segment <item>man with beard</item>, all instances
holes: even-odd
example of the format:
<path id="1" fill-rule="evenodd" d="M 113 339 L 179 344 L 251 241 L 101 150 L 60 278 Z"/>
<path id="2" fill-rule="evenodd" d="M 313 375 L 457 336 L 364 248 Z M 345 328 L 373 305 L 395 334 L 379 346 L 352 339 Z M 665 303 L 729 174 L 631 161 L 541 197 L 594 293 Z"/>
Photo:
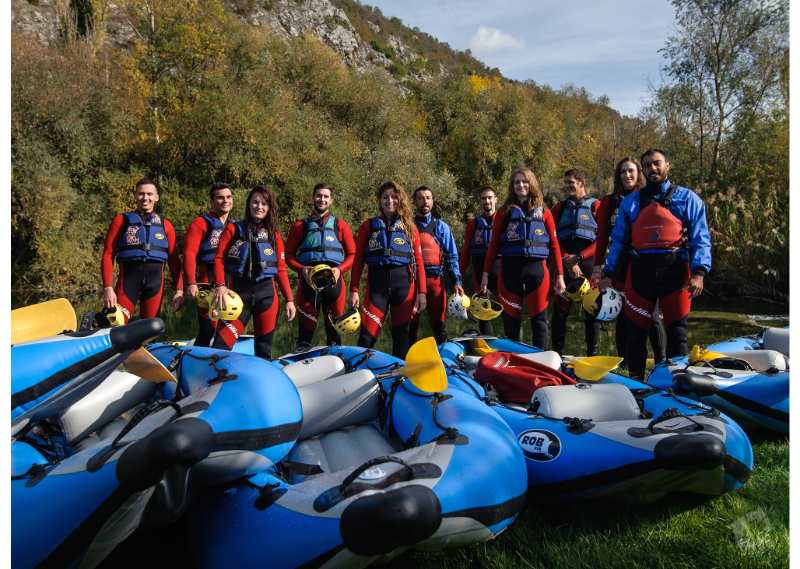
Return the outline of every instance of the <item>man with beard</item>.
<path id="1" fill-rule="evenodd" d="M 298 314 L 298 345 L 308 345 L 312 341 L 321 309 L 324 314 L 334 318 L 344 314 L 346 295 L 342 277 L 352 266 L 356 248 L 351 228 L 344 220 L 333 216 L 330 212 L 333 189 L 325 183 L 317 183 L 312 192 L 312 213 L 308 218 L 296 220 L 289 234 L 286 246 L 286 263 L 299 274 L 296 299 Z M 325 264 L 332 268 L 334 284 L 321 290 L 313 290 L 310 275 L 315 266 Z M 324 318 L 328 344 L 341 344 L 341 338 L 332 325 L 329 318 Z"/>
<path id="2" fill-rule="evenodd" d="M 625 285 L 625 314 L 629 324 L 627 339 L 627 357 L 631 377 L 643 380 L 646 360 L 646 340 L 656 302 L 660 303 L 667 335 L 667 358 L 688 354 L 687 321 L 692 299 L 702 294 L 705 276 L 711 269 L 711 243 L 704 203 L 692 190 L 673 184 L 668 178 L 670 166 L 666 153 L 659 149 L 649 149 L 640 157 L 647 184 L 644 188 L 625 197 L 620 205 L 616 224 L 611 237 L 612 242 L 602 273 L 605 278 L 613 276 L 624 250 L 630 251 L 630 260 Z"/>
<path id="3" fill-rule="evenodd" d="M 228 222 L 233 220 L 228 217 L 233 207 L 232 191 L 227 183 L 214 183 L 209 191 L 210 207 L 208 212 L 195 218 L 186 231 L 183 263 L 188 295 L 192 298 L 196 298 L 199 291 L 198 284 L 209 284 L 214 282 L 214 261 L 221 236 Z M 197 306 L 198 322 L 198 333 L 194 344 L 198 346 L 209 346 L 213 338 L 214 328 L 208 314 L 210 308 Z"/>
<path id="4" fill-rule="evenodd" d="M 413 198 L 415 209 L 415 223 L 419 232 L 426 279 L 427 301 L 427 310 L 431 327 L 438 344 L 445 341 L 444 325 L 447 301 L 442 275 L 446 264 L 455 279 L 455 293 L 461 296 L 465 295 L 461 282 L 461 273 L 459 267 L 457 246 L 449 226 L 437 216 L 433 216 L 434 200 L 431 189 L 426 186 L 420 186 L 414 191 Z M 418 314 L 411 320 L 410 343 L 416 342 L 420 315 Z"/>
<path id="5" fill-rule="evenodd" d="M 481 279 L 486 252 L 491 239 L 492 224 L 496 213 L 497 197 L 495 190 L 490 186 L 484 186 L 480 191 L 481 212 L 467 223 L 464 240 L 459 260 L 459 265 L 462 275 L 466 275 L 467 268 L 472 267 L 473 292 L 479 292 Z M 491 321 L 479 321 L 479 329 L 482 334 L 493 334 Z M 489 276 L 488 289 L 491 293 L 496 293 L 496 275 L 493 271 Z"/>

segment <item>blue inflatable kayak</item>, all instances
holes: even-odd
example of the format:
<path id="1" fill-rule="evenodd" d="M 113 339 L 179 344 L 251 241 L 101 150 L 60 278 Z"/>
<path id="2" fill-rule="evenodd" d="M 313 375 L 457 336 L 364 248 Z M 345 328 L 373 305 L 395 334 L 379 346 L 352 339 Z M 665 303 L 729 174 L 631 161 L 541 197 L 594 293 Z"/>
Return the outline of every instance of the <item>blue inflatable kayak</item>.
<path id="1" fill-rule="evenodd" d="M 555 381 L 543 366 L 558 368 L 558 355 L 512 340 L 482 337 L 483 344 L 496 352 L 474 351 L 474 337 L 443 343 L 439 349 L 448 368 L 451 385 L 458 385 L 491 405 L 513 430 L 524 453 L 527 467 L 529 495 L 532 500 L 546 502 L 594 498 L 651 501 L 673 492 L 688 492 L 715 495 L 741 488 L 753 468 L 752 448 L 746 435 L 734 421 L 712 408 L 610 372 L 598 383 Z M 519 383 L 509 392 L 507 381 L 519 381 L 526 376 L 543 385 L 529 390 L 528 399 L 509 395 L 514 401 L 505 400 L 499 393 L 518 394 Z M 533 362 L 530 367 L 508 354 L 522 355 Z M 486 388 L 476 382 L 473 376 L 480 376 Z"/>
<path id="2" fill-rule="evenodd" d="M 511 431 L 495 412 L 470 393 L 450 387 L 436 394 L 419 390 L 396 371 L 404 363 L 388 354 L 356 347 L 319 348 L 278 361 L 298 387 L 303 409 L 303 423 L 298 441 L 286 459 L 247 480 L 203 492 L 188 515 L 193 553 L 200 567 L 230 567 L 233 554 L 239 567 L 358 566 L 389 558 L 409 548 L 438 548 L 486 541 L 504 530 L 516 517 L 525 504 L 526 474 L 522 453 Z"/>
<path id="3" fill-rule="evenodd" d="M 707 349 L 718 352 L 732 352 L 752 350 L 774 350 L 789 358 L 790 344 L 789 327 L 784 328 L 767 328 L 759 334 L 748 336 L 735 338 L 709 345 Z"/>

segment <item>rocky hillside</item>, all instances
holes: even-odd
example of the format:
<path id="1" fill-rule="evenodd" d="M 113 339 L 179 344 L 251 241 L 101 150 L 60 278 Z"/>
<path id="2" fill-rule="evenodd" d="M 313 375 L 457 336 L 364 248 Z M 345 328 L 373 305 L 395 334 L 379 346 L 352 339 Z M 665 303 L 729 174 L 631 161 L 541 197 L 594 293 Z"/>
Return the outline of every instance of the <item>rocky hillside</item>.
<path id="1" fill-rule="evenodd" d="M 287 37 L 316 36 L 340 55 L 345 63 L 359 70 L 385 69 L 398 80 L 427 80 L 452 74 L 472 73 L 500 75 L 496 69 L 490 69 L 467 53 L 458 51 L 417 29 L 408 29 L 398 18 L 385 18 L 379 9 L 360 4 L 357 0 L 223 0 L 228 10 L 255 27 L 267 27 L 277 34 Z M 104 21 L 103 40 L 122 48 L 131 42 L 134 32 L 126 20 L 123 2 L 80 0 L 12 0 L 12 29 L 35 37 L 44 43 L 56 43 L 70 26 L 79 33 L 86 33 L 100 15 Z M 95 14 L 92 10 L 103 10 L 104 14 Z"/>

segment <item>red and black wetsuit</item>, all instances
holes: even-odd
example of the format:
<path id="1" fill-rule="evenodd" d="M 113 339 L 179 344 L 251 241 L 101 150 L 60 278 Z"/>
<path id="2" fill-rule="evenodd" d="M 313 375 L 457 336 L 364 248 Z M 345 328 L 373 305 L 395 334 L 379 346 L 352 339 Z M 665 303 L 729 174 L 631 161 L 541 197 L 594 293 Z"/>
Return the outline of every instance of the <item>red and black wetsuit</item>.
<path id="1" fill-rule="evenodd" d="M 555 205 L 551 213 L 557 225 L 557 233 L 562 256 L 561 261 L 565 277 L 565 283 L 568 287 L 576 281 L 565 262 L 568 255 L 577 255 L 580 268 L 585 278 L 591 276 L 596 245 L 597 215 L 600 204 L 599 200 L 586 197 L 579 200 L 565 200 Z M 566 324 L 573 301 L 558 294 L 555 298 L 552 316 L 552 349 L 559 353 L 563 352 L 566 333 Z M 581 310 L 584 316 L 585 338 L 587 355 L 596 355 L 598 347 L 599 322 L 585 311 Z"/>
<path id="2" fill-rule="evenodd" d="M 597 214 L 597 222 L 598 226 L 594 262 L 595 267 L 602 267 L 608 246 L 611 232 L 615 224 L 619 206 L 621 200 L 631 192 L 622 195 L 614 193 L 609 194 L 602 198 Z M 666 334 L 662 319 L 654 316 L 653 323 L 649 332 L 650 341 L 656 363 L 665 360 Z M 625 358 L 621 366 L 627 368 L 627 334 L 628 326 L 625 312 L 621 311 L 616 320 L 615 329 L 615 339 L 618 356 Z M 615 274 L 611 276 L 612 287 L 620 292 L 624 292 L 628 262 L 621 262 Z"/>
<path id="3" fill-rule="evenodd" d="M 114 288 L 126 322 L 131 318 L 136 304 L 140 303 L 140 318 L 152 318 L 158 316 L 164 289 L 164 265 L 168 263 L 175 290 L 183 290 L 183 280 L 180 260 L 175 245 L 175 232 L 171 223 L 156 213 L 145 214 L 129 213 L 115 215 L 108 229 L 101 261 L 101 274 L 104 287 L 112 287 L 114 258 L 116 257 L 119 269 L 117 281 Z M 139 226 L 132 220 L 142 221 Z"/>
<path id="4" fill-rule="evenodd" d="M 183 264 L 186 286 L 197 284 L 209 284 L 214 282 L 214 260 L 221 236 L 226 224 L 213 214 L 209 213 L 196 217 L 189 226 L 185 235 Z M 198 324 L 198 333 L 195 339 L 194 345 L 201 346 L 210 346 L 214 333 L 214 325 L 208 316 L 208 309 L 197 306 Z"/>
<path id="5" fill-rule="evenodd" d="M 298 284 L 296 292 L 296 300 L 298 316 L 298 344 L 311 343 L 317 326 L 320 308 L 324 309 L 324 314 L 337 317 L 344 313 L 346 298 L 346 288 L 344 284 L 344 275 L 351 269 L 356 252 L 356 247 L 351 229 L 345 221 L 336 216 L 333 229 L 336 246 L 342 250 L 333 255 L 320 251 L 317 255 L 303 251 L 299 255 L 311 266 L 323 263 L 340 268 L 341 275 L 335 286 L 318 293 L 311 288 L 302 276 L 302 271 L 306 263 L 298 260 L 298 250 L 307 238 L 309 220 L 300 219 L 295 222 L 291 229 L 286 242 L 286 262 L 289 267 L 298 272 Z M 326 334 L 328 344 L 341 344 L 341 338 L 331 324 L 329 318 L 324 318 Z M 320 218 L 315 218 L 315 226 L 324 228 L 328 223 L 331 216 L 327 212 Z M 323 228 L 323 239 L 334 235 L 326 236 Z"/>
<path id="6" fill-rule="evenodd" d="M 466 275 L 467 268 L 472 267 L 472 274 L 473 292 L 479 292 L 485 258 L 491 239 L 491 228 L 496 214 L 487 215 L 481 214 L 468 220 L 465 232 L 464 242 L 460 253 L 459 264 L 462 275 Z M 489 275 L 488 288 L 494 294 L 497 290 L 497 276 L 494 271 L 500 267 L 496 263 Z M 478 321 L 479 331 L 483 334 L 493 335 L 493 329 L 491 321 Z"/>
<path id="7" fill-rule="evenodd" d="M 239 318 L 233 321 L 218 320 L 213 347 L 231 349 L 248 324 L 252 315 L 254 321 L 255 355 L 267 359 L 271 359 L 272 341 L 279 310 L 277 295 L 278 286 L 287 302 L 293 301 L 284 255 L 284 243 L 278 230 L 272 237 L 262 230 L 254 237 L 248 222 L 242 221 L 227 225 L 221 237 L 214 264 L 215 285 L 224 284 L 239 294 L 243 302 L 243 309 Z M 239 272 L 235 270 L 237 252 L 244 261 L 260 258 L 262 253 L 274 259 L 266 269 L 253 262 L 243 262 Z M 218 275 L 224 275 L 226 283 L 220 282 Z M 249 251 L 243 256 L 245 248 Z"/>
<path id="8" fill-rule="evenodd" d="M 411 227 L 411 243 L 402 223 L 397 218 L 387 225 L 382 215 L 364 221 L 358 231 L 356 242 L 356 254 L 353 262 L 350 288 L 351 292 L 358 292 L 364 264 L 368 265 L 367 286 L 363 297 L 362 323 L 358 345 L 364 347 L 372 347 L 377 339 L 388 311 L 391 306 L 393 353 L 396 357 L 404 359 L 409 346 L 409 326 L 417 293 L 426 293 L 426 280 L 419 236 L 415 227 Z"/>
<path id="9" fill-rule="evenodd" d="M 547 259 L 560 260 L 561 256 L 553 218 L 549 210 L 542 208 L 526 214 L 517 205 L 503 209 L 495 215 L 491 240 L 482 271 L 490 274 L 500 254 L 500 271 L 498 275 L 498 299 L 504 310 L 503 315 L 505 335 L 514 340 L 520 339 L 523 299 L 528 310 L 532 327 L 532 344 L 545 349 L 548 343 L 548 328 L 546 316 L 550 286 L 550 274 L 546 263 Z M 555 263 L 555 269 L 558 275 L 563 274 L 561 263 Z"/>

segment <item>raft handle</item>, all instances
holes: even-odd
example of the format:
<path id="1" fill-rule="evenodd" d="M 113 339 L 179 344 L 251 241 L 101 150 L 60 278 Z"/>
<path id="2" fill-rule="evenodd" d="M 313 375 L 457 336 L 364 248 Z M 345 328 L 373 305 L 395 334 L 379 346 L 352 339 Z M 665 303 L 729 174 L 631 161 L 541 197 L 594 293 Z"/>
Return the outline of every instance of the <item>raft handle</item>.
<path id="1" fill-rule="evenodd" d="M 391 456 L 381 456 L 369 460 L 365 462 L 352 471 L 341 483 L 340 488 L 342 495 L 346 495 L 346 488 L 352 484 L 358 477 L 371 467 L 381 464 L 389 462 L 400 464 L 408 473 L 408 480 L 413 479 L 414 475 L 414 470 L 409 464 L 399 457 Z"/>

